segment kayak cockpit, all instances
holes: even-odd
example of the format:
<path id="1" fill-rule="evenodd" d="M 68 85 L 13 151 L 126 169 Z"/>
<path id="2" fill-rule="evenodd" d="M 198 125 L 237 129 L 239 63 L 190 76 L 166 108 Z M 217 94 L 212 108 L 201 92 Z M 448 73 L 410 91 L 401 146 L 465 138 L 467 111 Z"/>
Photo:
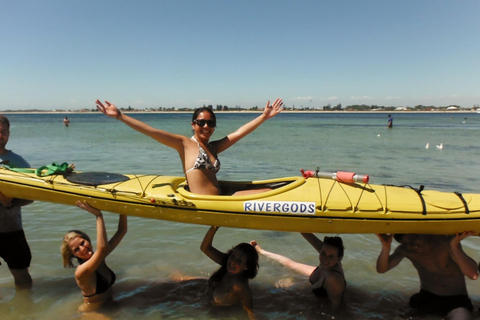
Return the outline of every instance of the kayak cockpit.
<path id="1" fill-rule="evenodd" d="M 261 198 L 282 193 L 297 187 L 305 182 L 304 177 L 289 177 L 291 178 L 287 178 L 259 181 L 219 181 L 219 184 L 222 191 L 222 195 L 201 195 L 190 192 L 187 184 L 180 184 L 176 191 L 183 197 L 193 199 L 202 199 L 223 197 L 228 196 L 232 197 L 232 195 L 239 191 L 252 190 L 268 189 L 268 191 L 264 191 L 256 194 L 247 195 L 233 196 L 235 198 Z"/>

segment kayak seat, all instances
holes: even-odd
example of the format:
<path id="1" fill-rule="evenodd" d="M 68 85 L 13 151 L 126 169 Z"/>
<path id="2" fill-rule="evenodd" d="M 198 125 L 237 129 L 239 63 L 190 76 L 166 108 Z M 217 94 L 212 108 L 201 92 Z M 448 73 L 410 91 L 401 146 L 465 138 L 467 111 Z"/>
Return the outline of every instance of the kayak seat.
<path id="1" fill-rule="evenodd" d="M 222 195 L 232 195 L 238 191 L 248 190 L 265 189 L 276 189 L 287 185 L 293 181 L 280 181 L 282 182 L 266 183 L 257 184 L 249 183 L 238 183 L 220 182 L 220 187 L 222 191 Z"/>
<path id="2" fill-rule="evenodd" d="M 285 181 L 270 183 L 254 184 L 250 182 L 228 182 L 220 181 L 220 187 L 223 192 L 219 195 L 224 195 L 228 196 L 232 195 L 238 191 L 248 190 L 263 189 L 276 189 L 284 186 L 289 184 L 294 181 Z M 189 192 L 191 192 L 187 184 L 183 188 Z"/>

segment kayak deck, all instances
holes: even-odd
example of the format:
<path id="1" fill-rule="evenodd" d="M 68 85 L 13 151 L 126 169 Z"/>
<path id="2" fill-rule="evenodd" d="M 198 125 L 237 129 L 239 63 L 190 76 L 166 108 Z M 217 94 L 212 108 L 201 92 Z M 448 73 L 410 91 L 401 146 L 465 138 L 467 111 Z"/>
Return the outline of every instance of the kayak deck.
<path id="1" fill-rule="evenodd" d="M 366 183 L 343 183 L 331 179 L 317 178 L 289 177 L 258 181 L 220 181 L 224 195 L 200 195 L 189 192 L 184 177 L 153 175 L 138 175 L 83 172 L 67 175 L 53 175 L 39 178 L 35 174 L 16 172 L 0 168 L 0 188 L 4 194 L 18 198 L 72 205 L 79 200 L 86 200 L 93 206 L 101 210 L 147 218 L 199 224 L 255 229 L 302 232 L 340 233 L 416 233 L 449 234 L 470 230 L 480 230 L 480 195 L 443 192 L 385 185 L 373 185 Z M 270 188 L 271 190 L 252 195 L 232 196 L 235 191 Z M 77 180 L 83 176 L 90 176 L 87 181 Z"/>

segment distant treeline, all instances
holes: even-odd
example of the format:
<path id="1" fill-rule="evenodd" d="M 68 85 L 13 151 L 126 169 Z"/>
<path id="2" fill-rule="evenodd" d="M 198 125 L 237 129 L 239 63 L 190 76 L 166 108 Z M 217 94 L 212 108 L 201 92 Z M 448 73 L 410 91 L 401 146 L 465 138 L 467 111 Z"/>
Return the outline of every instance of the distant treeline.
<path id="1" fill-rule="evenodd" d="M 465 108 L 457 105 L 441 106 L 440 107 L 434 106 L 430 106 L 418 105 L 414 107 L 392 106 L 366 105 L 367 104 L 357 105 L 349 105 L 344 107 L 340 104 L 333 106 L 329 104 L 319 108 L 320 107 L 290 106 L 284 106 L 284 110 L 291 111 L 409 111 L 434 111 L 457 110 L 463 110 L 465 111 L 475 109 L 479 109 L 480 105 L 474 105 L 473 108 Z M 258 108 L 258 106 L 247 108 L 239 106 L 230 107 L 226 105 L 216 105 L 215 107 L 212 105 L 204 105 L 202 106 L 217 111 L 256 111 L 263 110 L 263 106 Z M 130 107 L 126 108 L 120 108 L 125 111 L 191 111 L 193 108 L 167 108 L 163 107 L 155 108 L 137 109 Z"/>
<path id="2" fill-rule="evenodd" d="M 343 107 L 341 103 L 334 106 L 329 104 L 323 107 L 299 106 L 284 106 L 285 111 L 386 111 L 388 112 L 395 111 L 469 111 L 480 110 L 480 105 L 475 105 L 472 107 L 468 108 L 456 105 L 440 106 L 441 107 L 418 105 L 414 107 L 368 105 L 364 104 L 358 105 L 350 105 Z M 191 112 L 194 108 L 155 107 L 145 108 L 135 108 L 130 106 L 125 108 L 121 106 L 120 110 L 124 111 L 137 112 Z M 258 108 L 258 106 L 247 108 L 239 106 L 230 107 L 226 105 L 203 105 L 203 107 L 209 108 L 215 111 L 258 111 L 263 110 L 263 106 Z M 84 108 L 86 109 L 72 110 L 41 110 L 37 109 L 21 110 L 4 110 L 0 112 L 6 112 L 10 113 L 21 112 L 33 112 L 37 113 L 50 112 L 98 112 L 97 108 L 90 109 Z"/>

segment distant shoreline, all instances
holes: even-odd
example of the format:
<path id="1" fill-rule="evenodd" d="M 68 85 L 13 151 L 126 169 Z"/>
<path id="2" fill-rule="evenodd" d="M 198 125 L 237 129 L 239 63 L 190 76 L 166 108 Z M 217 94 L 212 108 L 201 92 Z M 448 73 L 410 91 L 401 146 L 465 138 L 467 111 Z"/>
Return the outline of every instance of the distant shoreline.
<path id="1" fill-rule="evenodd" d="M 477 110 L 443 110 L 421 111 L 410 110 L 392 111 L 335 111 L 313 110 L 284 110 L 283 113 L 297 113 L 301 114 L 314 113 L 321 113 L 326 114 L 330 113 L 335 114 L 350 113 L 348 114 L 356 113 L 363 114 L 368 113 L 391 114 L 414 113 L 424 113 L 426 114 L 431 113 L 468 114 L 477 113 Z M 94 111 L 42 111 L 38 110 L 32 111 L 15 111 L 9 110 L 7 111 L 0 111 L 0 114 L 59 114 L 63 115 L 74 114 L 101 114 L 100 112 Z M 191 114 L 195 110 L 187 111 L 144 111 L 138 110 L 130 111 L 120 110 L 126 114 L 161 114 L 165 113 L 178 114 L 185 114 L 183 113 Z M 220 111 L 214 110 L 215 113 L 253 113 L 262 113 L 263 111 L 244 110 Z"/>

